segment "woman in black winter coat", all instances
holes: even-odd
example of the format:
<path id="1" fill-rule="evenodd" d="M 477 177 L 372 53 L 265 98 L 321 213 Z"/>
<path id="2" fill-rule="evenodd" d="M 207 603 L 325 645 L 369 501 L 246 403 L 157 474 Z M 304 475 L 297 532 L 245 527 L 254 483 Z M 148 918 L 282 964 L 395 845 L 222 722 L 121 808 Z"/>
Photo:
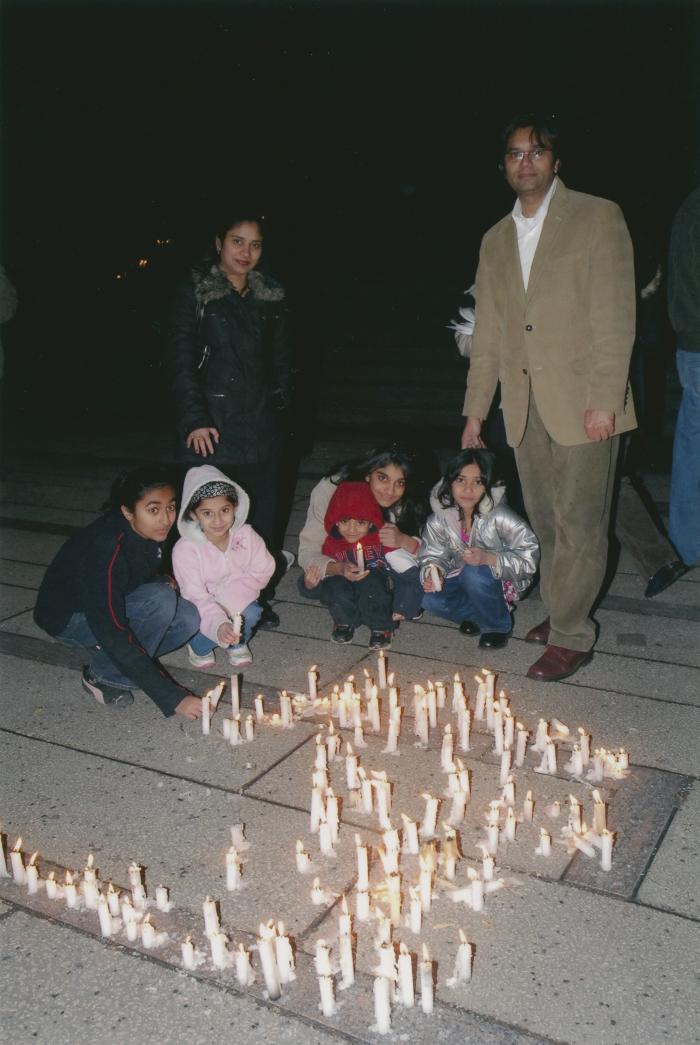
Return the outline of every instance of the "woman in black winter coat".
<path id="1" fill-rule="evenodd" d="M 237 214 L 222 224 L 215 238 L 216 259 L 211 266 L 193 270 L 191 277 L 178 293 L 171 318 L 167 359 L 172 370 L 182 462 L 192 465 L 208 459 L 247 490 L 252 502 L 252 524 L 280 562 L 278 542 L 279 458 L 285 436 L 291 397 L 292 363 L 286 327 L 285 289 L 273 278 L 256 270 L 262 254 L 263 230 L 261 218 Z M 262 625 L 273 626 L 280 622 L 268 605 L 263 612 Z"/>

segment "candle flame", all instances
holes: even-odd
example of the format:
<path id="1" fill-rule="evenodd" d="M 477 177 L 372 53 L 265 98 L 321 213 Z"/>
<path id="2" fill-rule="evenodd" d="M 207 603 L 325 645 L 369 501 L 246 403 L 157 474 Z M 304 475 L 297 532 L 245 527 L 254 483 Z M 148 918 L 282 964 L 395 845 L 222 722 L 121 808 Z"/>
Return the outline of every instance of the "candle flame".
<path id="1" fill-rule="evenodd" d="M 150 914 L 146 914 L 143 920 L 143 925 L 150 924 L 151 919 L 151 915 Z"/>
<path id="2" fill-rule="evenodd" d="M 343 894 L 341 902 L 341 907 L 343 915 L 348 915 L 349 912 L 347 900 L 345 894 Z"/>
<path id="3" fill-rule="evenodd" d="M 478 877 L 478 873 L 474 868 L 470 867 L 467 870 L 467 874 L 470 881 L 475 881 Z"/>
<path id="4" fill-rule="evenodd" d="M 444 728 L 444 735 L 447 736 L 451 735 L 452 731 L 452 727 L 450 723 L 447 723 Z"/>
<path id="5" fill-rule="evenodd" d="M 51 871 L 48 877 L 50 881 L 55 881 L 55 872 L 53 871 Z"/>
<path id="6" fill-rule="evenodd" d="M 243 943 L 239 942 L 238 946 L 238 950 L 241 955 L 245 954 L 245 947 Z M 188 941 L 192 938 L 188 937 Z"/>
<path id="7" fill-rule="evenodd" d="M 351 745 L 348 741 L 346 744 L 346 756 L 349 757 L 353 757 L 353 750 Z"/>
<path id="8" fill-rule="evenodd" d="M 528 790 L 526 794 L 526 801 L 531 801 L 532 799 L 532 791 L 530 790 Z"/>
<path id="9" fill-rule="evenodd" d="M 16 842 L 13 848 L 14 853 L 15 852 L 20 852 L 21 850 L 22 843 L 22 839 L 23 838 L 19 837 Z"/>
<path id="10" fill-rule="evenodd" d="M 318 890 L 320 887 L 320 879 L 321 878 L 317 877 L 313 879 L 312 888 L 314 890 Z"/>
<path id="11" fill-rule="evenodd" d="M 460 940 L 463 945 L 467 943 L 466 935 L 462 929 L 459 929 L 459 934 Z"/>
<path id="12" fill-rule="evenodd" d="M 31 857 L 29 861 L 29 866 L 34 866 L 39 854 L 39 851 L 35 851 Z"/>
<path id="13" fill-rule="evenodd" d="M 73 877 L 70 871 L 66 869 L 65 878 L 65 885 L 69 885 L 73 884 Z"/>
<path id="14" fill-rule="evenodd" d="M 388 676 L 388 680 L 387 680 L 390 687 L 393 687 L 394 684 L 395 674 L 394 672 L 390 672 Z M 381 654 L 384 651 L 380 651 Z"/>
<path id="15" fill-rule="evenodd" d="M 333 720 L 329 720 L 329 724 L 328 731 L 329 735 L 333 735 L 335 732 L 334 725 L 332 721 Z"/>
<path id="16" fill-rule="evenodd" d="M 315 664 L 310 667 L 309 672 L 316 672 L 317 668 L 317 665 Z"/>
<path id="17" fill-rule="evenodd" d="M 86 867 L 90 869 L 92 869 L 94 864 L 94 856 L 91 852 L 88 857 Z"/>
<path id="18" fill-rule="evenodd" d="M 401 940 L 399 951 L 400 949 L 400 954 L 404 955 L 409 953 L 406 944 L 402 941 Z"/>
<path id="19" fill-rule="evenodd" d="M 430 962 L 430 954 L 427 946 L 424 942 L 422 945 L 422 953 L 424 962 Z"/>
<path id="20" fill-rule="evenodd" d="M 364 674 L 366 678 L 366 679 L 370 679 L 370 677 L 371 677 L 369 672 L 368 669 L 364 668 L 363 669 Z"/>

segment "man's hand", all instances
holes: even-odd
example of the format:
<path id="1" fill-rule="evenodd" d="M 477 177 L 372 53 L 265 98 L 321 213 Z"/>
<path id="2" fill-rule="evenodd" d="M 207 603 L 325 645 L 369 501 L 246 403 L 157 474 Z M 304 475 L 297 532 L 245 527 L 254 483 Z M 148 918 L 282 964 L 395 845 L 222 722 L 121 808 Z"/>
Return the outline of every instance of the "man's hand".
<path id="1" fill-rule="evenodd" d="M 198 719 L 202 716 L 202 703 L 199 697 L 189 694 L 181 700 L 175 709 L 175 713 L 190 721 L 194 721 Z"/>
<path id="2" fill-rule="evenodd" d="M 589 440 L 594 441 L 605 441 L 613 436 L 615 429 L 615 416 L 613 412 L 604 410 L 589 409 L 584 412 L 584 426 L 586 434 Z"/>
<path id="3" fill-rule="evenodd" d="M 467 417 L 461 440 L 461 449 L 474 448 L 485 448 L 485 444 L 480 436 L 482 424 L 481 419 L 471 416 Z"/>
<path id="4" fill-rule="evenodd" d="M 216 428 L 199 428 L 189 433 L 186 440 L 186 447 L 193 449 L 195 453 L 206 458 L 209 455 L 213 455 L 215 451 L 214 443 L 218 444 L 220 440 L 220 434 Z"/>

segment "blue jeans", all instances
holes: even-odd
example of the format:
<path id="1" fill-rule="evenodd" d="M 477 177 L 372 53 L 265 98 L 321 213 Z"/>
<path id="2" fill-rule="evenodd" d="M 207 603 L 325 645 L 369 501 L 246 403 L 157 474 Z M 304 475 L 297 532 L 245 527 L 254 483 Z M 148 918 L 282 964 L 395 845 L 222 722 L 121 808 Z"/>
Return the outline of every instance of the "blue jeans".
<path id="1" fill-rule="evenodd" d="M 700 353 L 685 351 L 678 347 L 677 354 L 677 368 L 683 391 L 681 403 L 677 418 L 674 439 L 670 507 L 669 535 L 684 563 L 689 566 L 694 565 L 700 557 Z"/>
<path id="2" fill-rule="evenodd" d="M 254 601 L 247 606 L 242 612 L 243 626 L 241 638 L 239 643 L 225 648 L 240 649 L 249 639 L 262 614 L 262 607 L 258 602 Z M 217 648 L 220 644 L 199 632 L 190 641 L 189 645 L 194 653 L 199 656 L 205 655 Z"/>
<path id="3" fill-rule="evenodd" d="M 181 647 L 197 632 L 199 625 L 199 615 L 195 606 L 178 595 L 168 583 L 153 581 L 140 586 L 125 597 L 126 616 L 133 633 L 151 657 L 161 656 Z M 90 672 L 97 681 L 112 686 L 130 689 L 138 688 L 135 683 L 121 672 L 104 650 L 100 648 L 84 614 L 80 612 L 72 615 L 64 631 L 55 637 L 68 646 L 92 648 L 98 650 L 90 663 Z"/>
<path id="4" fill-rule="evenodd" d="M 423 607 L 432 614 L 459 623 L 464 620 L 468 620 L 478 625 L 483 633 L 498 633 L 509 634 L 512 629 L 511 616 L 504 599 L 501 581 L 493 577 L 490 567 L 482 566 L 465 566 L 458 575 L 446 578 L 441 592 L 428 593 L 424 594 Z"/>

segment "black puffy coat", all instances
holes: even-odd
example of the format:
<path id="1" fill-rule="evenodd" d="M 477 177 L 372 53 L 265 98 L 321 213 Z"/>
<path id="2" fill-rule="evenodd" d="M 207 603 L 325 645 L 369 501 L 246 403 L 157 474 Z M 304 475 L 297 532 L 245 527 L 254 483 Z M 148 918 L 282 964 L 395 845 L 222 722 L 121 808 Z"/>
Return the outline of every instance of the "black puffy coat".
<path id="1" fill-rule="evenodd" d="M 292 364 L 286 326 L 286 308 L 284 288 L 270 276 L 253 270 L 248 276 L 248 295 L 239 296 L 217 264 L 208 271 L 195 270 L 176 296 L 166 340 L 167 364 L 173 378 L 180 454 L 185 463 L 201 463 L 201 459 L 185 448 L 186 435 L 198 428 L 215 427 L 222 438 L 209 464 L 251 464 L 267 460 L 278 452 L 287 426 L 291 395 Z"/>

